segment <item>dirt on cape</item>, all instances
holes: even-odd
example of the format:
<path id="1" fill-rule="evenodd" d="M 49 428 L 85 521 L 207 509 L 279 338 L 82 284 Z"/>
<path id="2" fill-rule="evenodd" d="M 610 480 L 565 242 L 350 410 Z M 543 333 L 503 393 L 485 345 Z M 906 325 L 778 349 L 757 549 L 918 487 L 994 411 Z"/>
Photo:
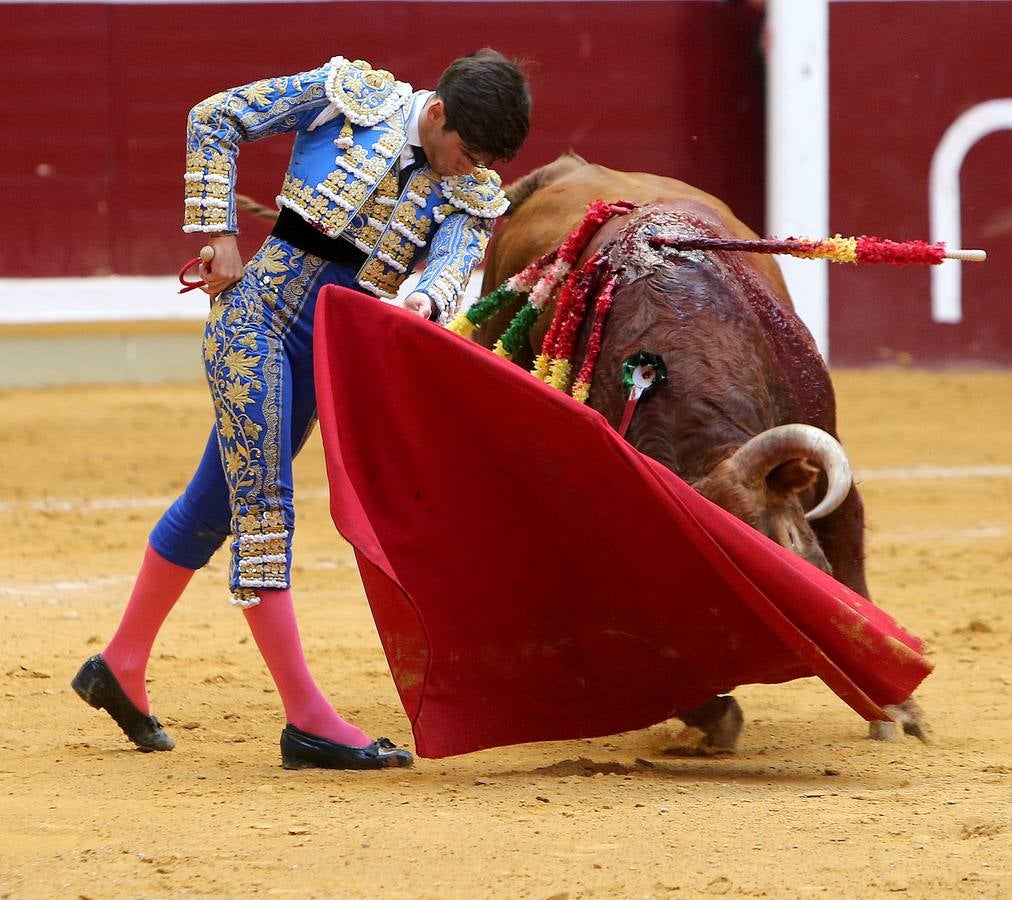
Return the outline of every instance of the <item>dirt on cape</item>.
<path id="1" fill-rule="evenodd" d="M 721 759 L 675 756 L 677 721 L 610 738 L 505 748 L 378 773 L 282 770 L 278 747 L 284 712 L 240 614 L 228 605 L 224 553 L 198 574 L 163 629 L 148 670 L 152 708 L 178 742 L 173 753 L 137 753 L 106 716 L 81 703 L 68 684 L 83 659 L 100 650 L 115 628 L 153 522 L 185 484 L 207 436 L 211 407 L 203 385 L 58 389 L 0 393 L 0 566 L 0 898 L 290 895 L 311 897 L 476 898 L 591 898 L 733 896 L 1008 896 L 1012 879 L 1012 715 L 1012 372 L 932 373 L 884 370 L 835 373 L 842 433 L 867 505 L 869 581 L 874 599 L 927 642 L 937 668 L 918 693 L 933 729 L 931 741 L 870 742 L 865 725 L 817 679 L 738 690 L 748 720 L 738 753 Z M 367 730 L 410 746 L 411 734 L 393 687 L 350 550 L 330 525 L 321 450 L 314 439 L 297 462 L 296 600 L 311 667 L 338 709 Z"/>

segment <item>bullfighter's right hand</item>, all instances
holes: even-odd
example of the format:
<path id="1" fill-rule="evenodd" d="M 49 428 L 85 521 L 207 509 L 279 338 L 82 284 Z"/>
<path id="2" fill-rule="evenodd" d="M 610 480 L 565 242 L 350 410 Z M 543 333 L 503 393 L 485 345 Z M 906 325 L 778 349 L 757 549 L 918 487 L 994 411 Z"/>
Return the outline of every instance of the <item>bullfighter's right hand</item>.
<path id="1" fill-rule="evenodd" d="M 200 289 L 212 297 L 216 296 L 241 279 L 244 273 L 244 267 L 235 235 L 215 235 L 208 237 L 206 241 L 215 251 L 210 264 L 201 263 L 198 268 L 198 273 L 206 284 Z"/>

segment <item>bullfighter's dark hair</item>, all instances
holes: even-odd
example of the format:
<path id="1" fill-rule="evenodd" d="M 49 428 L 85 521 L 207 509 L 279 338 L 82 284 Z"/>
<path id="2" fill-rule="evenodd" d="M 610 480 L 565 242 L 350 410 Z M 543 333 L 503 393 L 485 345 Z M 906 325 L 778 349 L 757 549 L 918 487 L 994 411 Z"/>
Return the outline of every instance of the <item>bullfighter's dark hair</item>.
<path id="1" fill-rule="evenodd" d="M 528 134 L 531 100 L 529 85 L 520 65 L 490 48 L 484 48 L 452 62 L 440 76 L 436 89 L 437 96 L 443 101 L 446 115 L 445 130 L 457 132 L 467 150 L 478 156 L 490 155 L 495 159 L 511 160 L 516 156 Z"/>

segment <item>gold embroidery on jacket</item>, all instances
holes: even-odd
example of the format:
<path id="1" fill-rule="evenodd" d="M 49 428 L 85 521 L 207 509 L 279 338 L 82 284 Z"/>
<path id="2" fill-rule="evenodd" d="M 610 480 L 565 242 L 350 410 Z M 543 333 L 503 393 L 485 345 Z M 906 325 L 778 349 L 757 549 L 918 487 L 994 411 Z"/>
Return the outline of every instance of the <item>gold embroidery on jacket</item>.
<path id="1" fill-rule="evenodd" d="M 381 230 L 371 224 L 367 223 L 363 227 L 356 229 L 352 227 L 347 231 L 354 234 L 356 245 L 365 252 L 370 252 L 375 248 L 381 237 Z"/>
<path id="2" fill-rule="evenodd" d="M 389 164 L 382 156 L 372 156 L 363 163 L 362 172 L 366 176 L 362 179 L 370 185 L 374 185 L 379 178 L 381 178 Z"/>
<path id="3" fill-rule="evenodd" d="M 365 161 L 368 152 L 366 148 L 360 145 L 356 144 L 346 150 L 342 160 L 349 169 L 359 169 Z"/>
<path id="4" fill-rule="evenodd" d="M 322 184 L 327 190 L 339 195 L 344 189 L 350 177 L 349 173 L 341 169 L 336 169 L 330 173 Z"/>
<path id="5" fill-rule="evenodd" d="M 363 286 L 378 293 L 382 296 L 391 297 L 395 296 L 400 284 L 404 281 L 404 276 L 386 265 L 380 260 L 374 258 L 367 263 L 360 272 L 358 278 Z"/>
<path id="6" fill-rule="evenodd" d="M 346 186 L 342 196 L 356 211 L 364 202 L 368 193 L 368 185 L 361 181 L 354 180 L 350 180 Z"/>
<path id="7" fill-rule="evenodd" d="M 417 215 L 417 211 L 413 204 L 404 203 L 397 207 L 391 228 L 401 236 L 408 239 L 411 243 L 420 248 L 426 245 L 433 224 L 432 219 L 424 215 Z"/>
<path id="8" fill-rule="evenodd" d="M 224 200 L 228 199 L 230 195 L 230 186 L 227 182 L 205 182 L 201 185 L 206 196 Z M 192 183 L 187 181 L 187 186 Z M 190 196 L 189 191 L 186 196 Z"/>
<path id="9" fill-rule="evenodd" d="M 407 140 L 405 132 L 398 130 L 384 131 L 373 147 L 375 152 L 382 157 L 390 159 L 399 154 Z"/>
<path id="10" fill-rule="evenodd" d="M 383 235 L 379 245 L 379 249 L 405 268 L 409 264 L 414 254 L 414 249 L 412 245 L 402 240 L 401 236 L 392 230 L 387 230 Z"/>
<path id="11" fill-rule="evenodd" d="M 218 175 L 227 177 L 230 173 L 232 168 L 232 163 L 228 154 L 220 149 L 212 148 L 201 148 L 191 151 L 187 155 L 186 167 L 188 172 L 197 173 L 205 175 Z"/>
<path id="12" fill-rule="evenodd" d="M 278 198 L 279 204 L 292 209 L 309 222 L 318 224 L 330 237 L 335 237 L 342 232 L 347 225 L 350 217 L 349 211 L 335 204 L 329 199 L 312 188 L 302 180 L 286 174 L 284 180 L 281 193 Z"/>
<path id="13" fill-rule="evenodd" d="M 373 197 L 373 202 L 390 207 L 396 203 L 399 193 L 399 185 L 396 173 L 392 169 L 383 176 L 378 185 Z"/>
<path id="14" fill-rule="evenodd" d="M 373 69 L 368 62 L 361 60 L 349 61 L 339 55 L 330 61 L 326 82 L 327 97 L 353 122 L 360 125 L 373 125 L 387 118 L 404 105 L 411 95 L 411 85 L 397 81 L 387 70 Z"/>
<path id="15" fill-rule="evenodd" d="M 233 114 L 248 133 L 260 133 L 266 125 L 270 125 L 269 133 L 288 130 L 298 121 L 293 111 L 298 107 L 316 100 L 321 100 L 326 96 L 324 85 L 318 81 L 307 84 L 301 76 L 293 76 L 259 80 L 234 90 L 230 97 L 226 91 L 225 108 Z"/>
<path id="16" fill-rule="evenodd" d="M 501 178 L 494 170 L 479 166 L 475 168 L 469 176 L 450 177 L 443 180 L 441 186 L 444 194 L 449 202 L 456 208 L 482 218 L 494 218 L 503 214 L 509 208 L 509 202 L 501 188 Z"/>
<path id="17" fill-rule="evenodd" d="M 417 206 L 422 207 L 426 205 L 429 197 L 436 187 L 436 175 L 428 168 L 418 170 L 412 174 L 405 189 L 405 196 L 413 201 Z"/>
<path id="18" fill-rule="evenodd" d="M 227 97 L 227 91 L 223 91 L 215 94 L 198 103 L 193 109 L 191 114 L 196 121 L 204 124 L 209 123 L 217 107 Z"/>

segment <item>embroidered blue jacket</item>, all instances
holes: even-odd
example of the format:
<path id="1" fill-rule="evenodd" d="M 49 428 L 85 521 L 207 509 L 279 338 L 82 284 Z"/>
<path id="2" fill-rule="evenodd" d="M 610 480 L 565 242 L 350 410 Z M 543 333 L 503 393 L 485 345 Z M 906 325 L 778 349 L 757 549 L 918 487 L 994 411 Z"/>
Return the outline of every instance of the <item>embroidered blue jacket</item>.
<path id="1" fill-rule="evenodd" d="M 331 237 L 350 239 L 368 256 L 356 279 L 364 288 L 382 297 L 393 297 L 406 276 L 427 255 L 429 263 L 416 288 L 433 298 L 443 322 L 454 313 L 471 273 L 482 257 L 496 217 L 509 207 L 497 172 L 479 167 L 467 176 L 441 178 L 426 165 L 415 171 L 403 190 L 399 190 L 396 163 L 407 141 L 406 122 L 413 88 L 384 71 L 338 56 L 320 68 L 300 74 L 262 80 L 215 94 L 190 111 L 187 140 L 185 232 L 232 232 L 237 226 L 234 191 L 238 144 L 285 132 L 297 132 L 290 164 L 277 201 Z M 315 128 L 313 124 L 331 103 L 340 114 Z"/>

